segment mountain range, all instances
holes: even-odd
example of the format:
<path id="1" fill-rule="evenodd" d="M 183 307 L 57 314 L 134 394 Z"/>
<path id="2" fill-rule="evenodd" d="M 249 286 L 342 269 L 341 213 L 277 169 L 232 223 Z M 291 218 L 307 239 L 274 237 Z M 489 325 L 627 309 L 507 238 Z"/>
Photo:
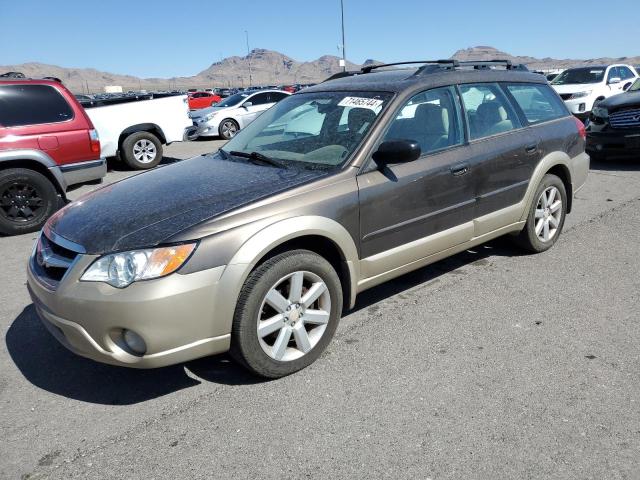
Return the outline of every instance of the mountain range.
<path id="1" fill-rule="evenodd" d="M 249 86 L 249 73 L 251 73 L 251 85 L 257 85 L 303 83 L 316 83 L 340 71 L 339 58 L 335 56 L 325 55 L 313 61 L 301 62 L 281 53 L 264 49 L 254 49 L 245 57 L 233 56 L 214 63 L 204 70 L 193 76 L 165 78 L 143 78 L 127 75 L 109 73 L 90 68 L 69 68 L 39 63 L 30 63 L 0 66 L 0 73 L 10 71 L 19 71 L 30 77 L 52 76 L 59 78 L 75 93 L 92 92 L 101 92 L 106 85 L 121 85 L 125 91 L 143 89 L 151 90 L 241 86 Z M 578 65 L 589 65 L 615 63 L 640 64 L 640 56 L 615 58 L 569 59 L 538 58 L 527 56 L 515 56 L 488 46 L 477 46 L 456 51 L 451 58 L 462 60 L 508 59 L 515 63 L 524 63 L 532 70 L 542 70 L 563 69 Z M 364 65 L 381 62 L 371 59 L 361 65 L 347 62 L 347 70 L 357 70 Z"/>

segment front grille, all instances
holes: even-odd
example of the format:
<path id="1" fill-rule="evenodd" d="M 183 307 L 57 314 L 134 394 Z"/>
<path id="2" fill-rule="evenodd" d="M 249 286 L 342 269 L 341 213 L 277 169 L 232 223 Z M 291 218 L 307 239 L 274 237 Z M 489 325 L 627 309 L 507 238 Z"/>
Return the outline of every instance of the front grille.
<path id="1" fill-rule="evenodd" d="M 563 100 L 567 100 L 571 98 L 572 96 L 571 92 L 566 94 L 560 94 L 561 99 Z"/>
<path id="2" fill-rule="evenodd" d="M 625 128 L 635 128 L 640 127 L 640 108 L 634 108 L 625 110 L 621 111 L 618 111 L 609 115 L 609 120 L 611 127 L 624 129 Z"/>
<path id="3" fill-rule="evenodd" d="M 41 282 L 51 289 L 55 290 L 62 279 L 73 263 L 81 252 L 79 248 L 75 250 L 70 249 L 68 244 L 62 245 L 51 238 L 56 236 L 49 233 L 49 236 L 43 231 L 40 236 L 33 256 L 31 260 L 32 269 Z"/>

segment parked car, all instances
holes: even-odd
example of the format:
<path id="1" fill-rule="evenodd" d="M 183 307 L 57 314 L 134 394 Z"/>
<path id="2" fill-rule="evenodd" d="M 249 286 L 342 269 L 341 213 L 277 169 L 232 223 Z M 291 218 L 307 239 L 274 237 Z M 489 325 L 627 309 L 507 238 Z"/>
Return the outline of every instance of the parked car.
<path id="1" fill-rule="evenodd" d="M 193 126 L 197 128 L 190 138 L 217 136 L 227 139 L 232 138 L 235 134 L 254 120 L 262 113 L 290 94 L 279 90 L 262 90 L 235 94 L 225 99 L 211 108 L 200 110 L 192 113 Z"/>
<path id="2" fill-rule="evenodd" d="M 212 107 L 218 103 L 223 99 L 219 96 L 211 92 L 194 92 L 188 96 L 188 105 L 190 110 L 194 110 L 203 108 Z"/>
<path id="3" fill-rule="evenodd" d="M 37 311 L 49 331 L 70 350 L 98 361 L 137 368 L 159 367 L 226 351 L 246 367 L 264 377 L 278 377 L 295 372 L 315 361 L 331 341 L 343 310 L 354 306 L 358 292 L 507 233 L 530 252 L 544 252 L 558 240 L 575 194 L 585 183 L 589 166 L 582 123 L 571 115 L 544 77 L 521 71 L 463 68 L 456 60 L 417 68 L 382 71 L 366 68 L 358 75 L 329 81 L 282 100 L 214 153 L 138 175 L 99 190 L 64 208 L 48 221 L 29 261 L 28 287 Z M 132 208 L 131 198 L 145 198 Z M 321 121 L 321 129 L 306 127 Z"/>
<path id="4" fill-rule="evenodd" d="M 153 168 L 159 164 L 163 156 L 163 146 L 178 141 L 186 140 L 194 129 L 189 113 L 186 96 L 171 95 L 154 97 L 151 93 L 140 96 L 127 97 L 117 96 L 98 101 L 82 103 L 100 135 L 102 152 L 102 157 L 116 157 L 122 160 L 131 168 L 141 170 Z"/>
<path id="5" fill-rule="evenodd" d="M 47 218 L 66 202 L 65 191 L 71 185 L 101 179 L 106 173 L 106 161 L 101 155 L 99 136 L 90 119 L 76 99 L 61 83 L 54 81 L 27 79 L 1 79 L 0 84 L 0 235 L 12 235 L 37 231 L 43 226 Z"/>
<path id="6" fill-rule="evenodd" d="M 612 65 L 592 66 L 569 68 L 558 75 L 551 83 L 553 87 L 560 95 L 572 113 L 583 120 L 587 119 L 594 105 L 608 97 L 618 94 L 629 88 L 638 76 L 634 69 L 627 65 Z"/>
<path id="7" fill-rule="evenodd" d="M 589 124 L 587 128 L 587 150 L 593 158 L 602 159 L 620 157 L 640 158 L 640 78 L 625 92 L 608 98 L 602 101 L 592 110 Z"/>

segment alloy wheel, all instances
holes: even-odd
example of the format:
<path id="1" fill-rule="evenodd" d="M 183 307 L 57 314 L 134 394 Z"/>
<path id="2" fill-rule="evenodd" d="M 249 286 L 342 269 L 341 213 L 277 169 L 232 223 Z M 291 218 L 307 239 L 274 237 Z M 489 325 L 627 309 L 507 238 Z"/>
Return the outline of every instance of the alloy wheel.
<path id="1" fill-rule="evenodd" d="M 135 159 L 140 163 L 145 164 L 153 162 L 156 157 L 157 153 L 156 146 L 150 141 L 146 139 L 139 139 L 133 146 L 133 154 Z"/>
<path id="2" fill-rule="evenodd" d="M 223 136 L 227 138 L 232 138 L 237 133 L 238 129 L 235 123 L 234 122 L 229 120 L 223 123 L 221 128 Z"/>
<path id="3" fill-rule="evenodd" d="M 21 183 L 11 183 L 4 188 L 0 195 L 0 212 L 8 219 L 15 222 L 26 222 L 32 220 L 44 206 L 44 202 L 37 190 L 32 185 Z"/>
<path id="4" fill-rule="evenodd" d="M 543 242 L 548 242 L 552 240 L 558 232 L 558 228 L 562 219 L 563 211 L 562 199 L 559 190 L 554 186 L 550 186 L 543 191 L 540 196 L 537 203 L 535 213 L 535 233 L 539 240 Z"/>
<path id="5" fill-rule="evenodd" d="M 330 318 L 331 306 L 331 298 L 328 287 L 318 275 L 307 271 L 297 271 L 280 279 L 270 288 L 262 302 L 257 321 L 257 333 L 261 347 L 268 356 L 279 361 L 291 361 L 299 358 L 311 351 L 323 336 Z"/>

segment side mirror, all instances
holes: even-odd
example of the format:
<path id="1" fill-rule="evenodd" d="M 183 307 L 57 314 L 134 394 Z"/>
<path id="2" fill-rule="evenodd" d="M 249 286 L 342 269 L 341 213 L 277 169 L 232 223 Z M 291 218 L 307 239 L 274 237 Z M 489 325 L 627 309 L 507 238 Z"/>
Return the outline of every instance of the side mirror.
<path id="1" fill-rule="evenodd" d="M 622 81 L 621 78 L 617 77 L 612 77 L 609 81 L 608 83 L 611 84 L 616 84 L 621 82 Z"/>
<path id="2" fill-rule="evenodd" d="M 254 104 L 251 102 L 246 102 L 242 104 L 242 107 L 247 108 L 252 106 Z"/>
<path id="3" fill-rule="evenodd" d="M 392 140 L 384 142 L 379 146 L 377 151 L 371 156 L 377 164 L 381 166 L 389 164 L 407 163 L 415 160 L 419 158 L 421 153 L 421 149 L 419 143 L 413 140 L 401 139 L 397 140 Z"/>

